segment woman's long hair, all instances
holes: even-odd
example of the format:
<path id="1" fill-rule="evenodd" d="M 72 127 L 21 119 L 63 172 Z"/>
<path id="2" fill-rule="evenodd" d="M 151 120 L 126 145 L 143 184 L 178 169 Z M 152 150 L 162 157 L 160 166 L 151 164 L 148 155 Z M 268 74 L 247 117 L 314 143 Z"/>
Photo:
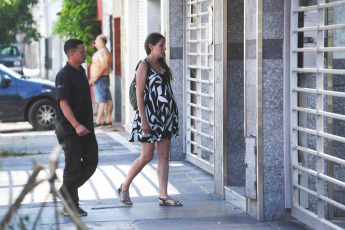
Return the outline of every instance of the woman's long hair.
<path id="1" fill-rule="evenodd" d="M 151 33 L 151 35 L 150 33 L 146 39 L 145 44 L 145 46 L 144 44 L 147 56 L 148 55 L 151 53 L 151 49 L 149 48 L 149 44 L 151 44 L 154 46 L 162 39 L 166 40 L 165 39 L 165 37 L 159 33 Z M 171 80 L 173 79 L 172 76 L 172 72 L 170 68 L 167 64 L 164 55 L 164 57 L 158 59 L 159 64 L 167 71 L 169 75 Z"/>

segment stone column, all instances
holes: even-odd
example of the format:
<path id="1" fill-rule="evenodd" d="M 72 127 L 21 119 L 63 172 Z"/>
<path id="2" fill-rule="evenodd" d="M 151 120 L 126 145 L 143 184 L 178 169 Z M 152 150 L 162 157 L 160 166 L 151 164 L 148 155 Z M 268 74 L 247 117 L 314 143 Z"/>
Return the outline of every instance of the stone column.
<path id="1" fill-rule="evenodd" d="M 227 130 L 228 134 L 227 169 L 228 178 L 227 180 L 228 186 L 239 186 L 244 187 L 245 180 L 244 143 L 244 65 L 244 0 L 230 0 L 227 6 L 228 10 L 227 21 L 228 19 L 227 32 L 227 72 L 228 86 L 227 94 L 228 98 L 227 103 Z M 244 191 L 240 194 L 243 195 Z"/>
<path id="2" fill-rule="evenodd" d="M 214 107 L 215 125 L 214 129 L 215 129 L 214 145 L 215 149 L 214 164 L 214 175 L 215 193 L 224 198 L 224 186 L 228 183 L 226 182 L 227 174 L 226 170 L 227 168 L 227 92 L 228 94 L 227 85 L 227 51 L 226 53 L 227 45 L 227 35 L 226 31 L 227 25 L 227 1 L 223 0 L 214 0 L 214 13 L 213 11 L 214 18 L 214 78 L 215 84 L 214 89 L 215 103 Z"/>
<path id="3" fill-rule="evenodd" d="M 262 108 L 263 160 L 263 172 L 264 208 L 264 220 L 276 220 L 286 218 L 287 214 L 284 199 L 285 194 L 284 177 L 284 115 L 283 111 L 284 71 L 283 48 L 284 26 L 284 0 L 263 0 L 263 6 L 262 45 L 263 53 L 262 60 Z"/>
<path id="4" fill-rule="evenodd" d="M 256 0 L 245 0 L 244 3 L 245 7 L 244 44 L 244 88 L 245 93 L 244 100 L 244 120 L 245 152 L 246 172 L 245 191 L 247 212 L 254 217 L 257 218 L 257 207 L 256 203 L 257 197 L 257 173 L 256 169 L 257 161 L 256 159 L 257 155 L 256 147 L 257 135 L 257 65 L 257 12 L 257 4 Z"/>
<path id="5" fill-rule="evenodd" d="M 246 182 L 247 190 L 251 185 L 251 189 L 246 191 L 248 212 L 260 221 L 284 219 L 288 214 L 285 208 L 284 161 L 284 114 L 283 110 L 284 100 L 284 71 L 283 48 L 284 26 L 284 0 L 245 0 L 246 17 L 245 30 L 245 99 L 245 106 L 246 112 L 245 116 L 246 134 L 246 162 L 252 162 L 254 158 L 256 161 L 256 180 L 253 179 L 252 174 L 246 175 Z M 253 172 L 248 169 L 247 173 Z"/>
<path id="6" fill-rule="evenodd" d="M 173 73 L 173 77 L 172 86 L 175 98 L 177 101 L 179 113 L 179 136 L 172 139 L 171 148 L 170 160 L 185 160 L 185 153 L 183 147 L 184 138 L 185 134 L 185 126 L 183 118 L 184 114 L 184 102 L 183 98 L 184 90 L 183 80 L 184 76 L 183 68 L 184 64 L 183 60 L 184 52 L 183 48 L 184 44 L 184 38 L 183 34 L 184 28 L 184 9 L 183 7 L 184 1 L 176 0 L 169 0 L 169 12 L 167 30 L 167 56 L 170 67 Z"/>

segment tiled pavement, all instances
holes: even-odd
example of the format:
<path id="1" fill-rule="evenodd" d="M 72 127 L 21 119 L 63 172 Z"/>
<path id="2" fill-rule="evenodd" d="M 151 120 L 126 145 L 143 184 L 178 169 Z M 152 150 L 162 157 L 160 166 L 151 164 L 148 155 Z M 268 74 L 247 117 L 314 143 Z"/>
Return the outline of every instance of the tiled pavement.
<path id="1" fill-rule="evenodd" d="M 184 203 L 184 207 L 162 207 L 158 205 L 158 184 L 156 172 L 157 158 L 155 157 L 134 180 L 129 192 L 134 203 L 133 207 L 125 207 L 120 203 L 116 191 L 122 182 L 130 166 L 140 153 L 140 145 L 126 142 L 127 134 L 121 131 L 116 133 L 112 127 L 107 129 L 97 129 L 96 134 L 99 145 L 99 164 L 96 172 L 90 180 L 80 188 L 80 205 L 90 214 L 82 219 L 90 229 L 147 229 L 151 230 L 160 229 L 259 229 L 311 229 L 298 221 L 294 220 L 263 222 L 259 222 L 235 207 L 213 194 L 213 176 L 187 162 L 170 161 L 169 188 L 169 194 Z M 32 156 L 0 158 L 0 220 L 4 216 L 11 202 L 15 200 L 26 182 L 33 168 L 32 159 L 36 159 L 48 169 L 49 154 L 57 143 L 55 136 L 53 131 L 39 132 L 32 131 L 30 127 L 24 128 L 20 132 L 5 130 L 3 125 L 0 137 L 0 149 L 11 148 L 15 151 L 24 151 L 42 154 Z M 26 224 L 30 227 L 46 197 L 47 201 L 37 229 L 66 229 L 76 229 L 68 217 L 59 216 L 58 225 L 54 215 L 54 207 L 52 197 L 49 193 L 49 183 L 42 183 L 25 198 L 19 211 L 19 216 L 28 216 L 30 221 Z M 62 179 L 62 171 L 64 158 L 62 153 L 59 160 L 58 178 Z M 40 178 L 46 177 L 46 172 L 41 172 Z M 60 201 L 58 201 L 58 209 L 62 209 Z M 56 182 L 56 186 L 60 187 L 60 182 Z"/>

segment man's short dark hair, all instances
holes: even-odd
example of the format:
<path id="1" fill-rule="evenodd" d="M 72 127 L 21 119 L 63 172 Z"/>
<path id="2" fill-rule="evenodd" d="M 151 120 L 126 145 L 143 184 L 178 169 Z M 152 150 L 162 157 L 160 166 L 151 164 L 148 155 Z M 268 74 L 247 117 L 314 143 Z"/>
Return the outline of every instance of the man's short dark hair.
<path id="1" fill-rule="evenodd" d="M 107 37 L 104 35 L 103 34 L 99 35 L 100 38 L 104 44 L 105 46 L 107 43 Z"/>
<path id="2" fill-rule="evenodd" d="M 77 49 L 79 45 L 83 45 L 84 44 L 82 40 L 78 39 L 69 39 L 65 42 L 64 47 L 64 51 L 66 55 L 67 55 L 70 50 Z"/>

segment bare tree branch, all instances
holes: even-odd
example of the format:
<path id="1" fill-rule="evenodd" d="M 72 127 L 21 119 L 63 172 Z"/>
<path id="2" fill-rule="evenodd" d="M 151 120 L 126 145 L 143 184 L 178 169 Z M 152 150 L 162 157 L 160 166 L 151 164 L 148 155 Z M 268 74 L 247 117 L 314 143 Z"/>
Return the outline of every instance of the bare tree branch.
<path id="1" fill-rule="evenodd" d="M 41 170 L 43 169 L 43 167 L 40 163 L 35 160 L 34 159 L 35 167 L 34 165 L 34 170 L 27 183 L 23 189 L 21 193 L 14 203 L 11 206 L 4 218 L 0 224 L 0 229 L 7 230 L 8 228 L 8 226 L 14 214 L 16 213 L 20 206 L 25 196 L 35 187 L 40 183 L 36 181 L 36 178 Z"/>
<path id="2" fill-rule="evenodd" d="M 37 181 L 37 177 L 40 171 L 42 171 L 44 168 L 38 161 L 34 160 L 35 166 L 34 164 L 34 169 L 27 183 L 14 203 L 13 203 L 3 219 L 0 224 L 0 230 L 8 230 L 9 225 L 14 215 L 20 207 L 21 204 L 25 196 L 38 185 L 43 182 L 47 181 L 50 183 L 51 191 L 53 195 L 54 202 L 55 208 L 55 213 L 57 222 L 58 224 L 58 215 L 57 210 L 56 195 L 60 198 L 65 209 L 69 215 L 73 223 L 76 225 L 77 229 L 86 230 L 88 229 L 73 209 L 67 202 L 59 191 L 56 190 L 55 186 L 55 182 L 57 179 L 56 171 L 58 164 L 58 157 L 62 150 L 60 146 L 56 146 L 50 155 L 49 166 L 50 171 L 49 175 L 45 178 Z M 40 218 L 42 210 L 40 210 L 37 218 Z M 40 209 L 44 208 L 46 200 Z M 34 226 L 36 226 L 38 219 L 36 219 Z"/>

